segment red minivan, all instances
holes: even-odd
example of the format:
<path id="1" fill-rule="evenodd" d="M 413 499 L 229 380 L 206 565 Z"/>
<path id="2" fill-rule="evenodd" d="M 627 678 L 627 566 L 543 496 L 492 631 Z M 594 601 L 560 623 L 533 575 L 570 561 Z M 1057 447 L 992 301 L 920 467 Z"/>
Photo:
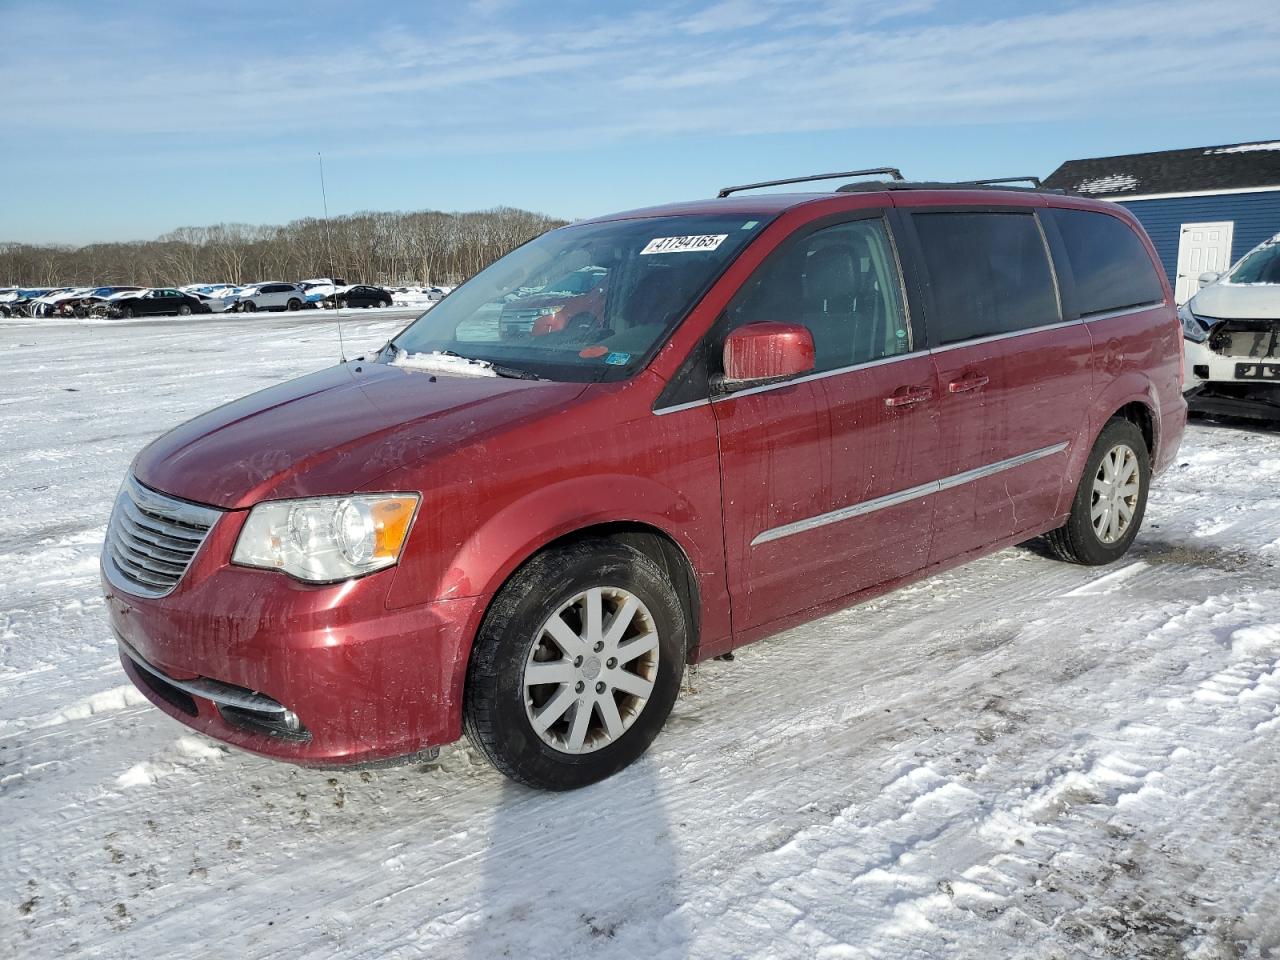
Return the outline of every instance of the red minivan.
<path id="1" fill-rule="evenodd" d="M 527 243 L 474 277 L 376 352 L 240 399 L 179 426 L 139 453 L 115 503 L 103 555 L 104 588 L 125 671 L 158 707 L 192 728 L 259 754 L 309 765 L 364 763 L 423 754 L 466 733 L 503 773 L 538 788 L 569 789 L 604 778 L 638 758 L 659 732 L 678 694 L 684 667 L 1011 544 L 1042 536 L 1061 559 L 1099 565 L 1123 556 L 1140 528 L 1150 480 L 1172 461 L 1184 428 L 1180 327 L 1169 287 L 1142 227 L 1120 206 L 1031 189 L 860 181 L 828 193 L 730 195 L 577 222 Z M 498 330 L 513 301 L 580 269 L 603 279 L 597 317 L 558 329 Z"/>

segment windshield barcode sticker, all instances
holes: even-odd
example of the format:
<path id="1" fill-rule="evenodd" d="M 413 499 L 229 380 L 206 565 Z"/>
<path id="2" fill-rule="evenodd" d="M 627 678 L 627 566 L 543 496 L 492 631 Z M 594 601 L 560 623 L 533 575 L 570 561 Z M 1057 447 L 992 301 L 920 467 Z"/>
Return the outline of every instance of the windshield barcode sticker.
<path id="1" fill-rule="evenodd" d="M 641 255 L 708 251 L 716 250 L 727 237 L 726 233 L 719 235 L 700 235 L 654 238 L 640 251 Z"/>

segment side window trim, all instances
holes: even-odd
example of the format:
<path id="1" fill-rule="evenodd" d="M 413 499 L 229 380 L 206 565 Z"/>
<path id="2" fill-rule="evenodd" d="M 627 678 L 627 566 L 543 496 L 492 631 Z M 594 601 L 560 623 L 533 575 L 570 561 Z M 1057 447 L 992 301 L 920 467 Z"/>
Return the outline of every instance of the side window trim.
<path id="1" fill-rule="evenodd" d="M 1047 207 L 1037 211 L 1037 218 L 1049 252 L 1051 266 L 1059 294 L 1060 313 L 1064 321 L 1081 319 L 1075 285 L 1074 275 L 1067 252 L 1065 242 L 1052 215 L 1046 214 L 1052 207 Z"/>
<path id="2" fill-rule="evenodd" d="M 1039 210 L 1034 210 L 1033 215 L 1042 244 L 1046 261 L 1048 265 L 1057 309 L 1057 320 L 1048 326 L 1058 326 L 1068 322 L 1060 283 L 1052 249 L 1044 225 L 1044 219 Z"/>

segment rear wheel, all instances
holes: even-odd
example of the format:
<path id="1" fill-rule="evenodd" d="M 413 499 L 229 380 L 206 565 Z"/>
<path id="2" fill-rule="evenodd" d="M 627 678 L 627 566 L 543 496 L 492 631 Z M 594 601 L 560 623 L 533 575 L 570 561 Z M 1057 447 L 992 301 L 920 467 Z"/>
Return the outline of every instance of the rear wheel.
<path id="1" fill-rule="evenodd" d="M 1067 523 L 1047 535 L 1047 543 L 1059 559 L 1087 565 L 1103 565 L 1118 559 L 1128 551 L 1140 528 L 1145 510 L 1150 481 L 1150 458 L 1144 437 L 1138 427 L 1126 420 L 1112 419 L 1102 430 L 1091 452 L 1075 496 Z"/>
<path id="2" fill-rule="evenodd" d="M 521 568 L 500 590 L 475 640 L 467 680 L 464 716 L 468 738 L 505 775 L 528 786 L 556 790 L 577 788 L 608 777 L 641 756 L 663 726 L 677 696 L 683 671 L 688 630 L 686 614 L 668 577 L 651 559 L 633 548 L 605 540 L 592 540 L 544 551 Z"/>

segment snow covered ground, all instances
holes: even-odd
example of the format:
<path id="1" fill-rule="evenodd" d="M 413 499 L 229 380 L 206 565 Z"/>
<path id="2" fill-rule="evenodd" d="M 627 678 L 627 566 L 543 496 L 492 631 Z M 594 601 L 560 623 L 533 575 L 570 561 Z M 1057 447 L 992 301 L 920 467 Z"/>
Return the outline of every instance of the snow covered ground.
<path id="1" fill-rule="evenodd" d="M 211 405 L 335 360 L 334 326 L 324 315 L 260 316 L 108 327 L 38 322 L 0 328 L 0 956 L 453 957 L 865 958 L 1004 957 L 1268 957 L 1280 952 L 1280 432 L 1193 424 L 1175 468 L 1157 483 L 1144 531 L 1127 561 L 1103 570 L 1064 565 L 1016 548 L 692 670 L 673 718 L 647 758 L 614 780 L 568 795 L 538 794 L 510 785 L 461 746 L 431 765 L 350 773 L 303 770 L 236 753 L 191 733 L 144 703 L 123 678 L 102 611 L 96 561 L 112 496 L 132 454 L 156 433 Z M 400 323 L 375 316 L 347 322 L 348 354 L 380 344 Z"/>

